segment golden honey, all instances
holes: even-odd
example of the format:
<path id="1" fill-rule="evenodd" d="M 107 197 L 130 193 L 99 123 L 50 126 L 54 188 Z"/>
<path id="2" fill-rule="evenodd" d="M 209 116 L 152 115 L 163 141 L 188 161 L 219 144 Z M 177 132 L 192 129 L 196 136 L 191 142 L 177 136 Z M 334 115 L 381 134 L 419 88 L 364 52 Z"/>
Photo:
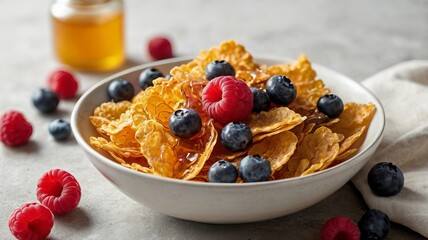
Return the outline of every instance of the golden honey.
<path id="1" fill-rule="evenodd" d="M 103 71 L 114 70 L 123 64 L 125 56 L 124 49 L 124 34 L 123 30 L 124 18 L 121 4 L 112 5 L 113 0 L 94 0 L 90 1 L 74 0 L 65 0 L 58 3 L 52 7 L 52 24 L 54 51 L 59 61 L 75 69 L 90 71 Z"/>

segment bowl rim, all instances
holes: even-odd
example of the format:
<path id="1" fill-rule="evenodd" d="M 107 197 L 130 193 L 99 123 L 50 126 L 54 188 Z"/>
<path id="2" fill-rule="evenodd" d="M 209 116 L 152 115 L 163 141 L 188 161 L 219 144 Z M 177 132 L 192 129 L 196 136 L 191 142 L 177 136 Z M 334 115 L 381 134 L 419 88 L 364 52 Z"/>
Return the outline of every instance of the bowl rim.
<path id="1" fill-rule="evenodd" d="M 273 185 L 287 183 L 285 182 L 298 183 L 313 178 L 317 178 L 330 172 L 334 172 L 358 158 L 376 144 L 384 134 L 385 126 L 385 111 L 381 102 L 367 87 L 343 74 L 331 69 L 315 63 L 311 63 L 315 70 L 320 70 L 344 79 L 358 85 L 366 91 L 373 99 L 376 106 L 376 114 L 380 115 L 382 125 L 376 135 L 368 145 L 351 158 L 341 163 L 323 170 L 303 176 L 289 178 L 269 181 L 244 183 L 219 183 L 192 181 L 165 177 L 144 173 L 136 170 L 130 169 L 102 155 L 89 145 L 83 137 L 78 131 L 78 112 L 86 98 L 99 87 L 123 75 L 158 65 L 169 64 L 180 62 L 191 61 L 195 57 L 187 56 L 182 57 L 177 57 L 138 65 L 121 71 L 105 78 L 95 84 L 87 90 L 80 97 L 73 108 L 71 116 L 71 127 L 75 138 L 79 145 L 88 153 L 101 162 L 118 171 L 125 172 L 135 176 L 146 178 L 150 180 L 172 184 L 211 187 L 244 188 L 265 185 Z M 260 61 L 271 61 L 284 62 L 292 61 L 291 58 L 272 55 L 259 55 L 254 58 L 255 62 Z"/>

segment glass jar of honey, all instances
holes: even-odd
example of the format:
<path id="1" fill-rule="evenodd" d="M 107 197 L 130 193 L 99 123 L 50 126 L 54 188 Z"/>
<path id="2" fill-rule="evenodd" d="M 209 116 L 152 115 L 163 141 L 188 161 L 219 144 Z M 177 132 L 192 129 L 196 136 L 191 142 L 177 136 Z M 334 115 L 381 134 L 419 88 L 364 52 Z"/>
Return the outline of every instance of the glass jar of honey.
<path id="1" fill-rule="evenodd" d="M 51 6 L 50 12 L 52 19 L 53 41 L 55 54 L 62 63 L 76 69 L 88 71 L 107 71 L 116 69 L 123 64 L 125 58 L 124 35 L 124 17 L 123 4 L 122 0 L 55 0 Z"/>

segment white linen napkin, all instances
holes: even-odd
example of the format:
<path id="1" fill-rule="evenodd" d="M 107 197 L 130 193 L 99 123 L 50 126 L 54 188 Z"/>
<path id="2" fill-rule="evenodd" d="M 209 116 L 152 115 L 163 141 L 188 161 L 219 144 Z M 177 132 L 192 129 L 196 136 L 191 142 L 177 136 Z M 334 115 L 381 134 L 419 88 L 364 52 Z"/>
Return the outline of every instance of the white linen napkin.
<path id="1" fill-rule="evenodd" d="M 386 213 L 392 221 L 404 225 L 428 238 L 428 61 L 409 61 L 389 68 L 363 81 L 363 85 L 370 89 L 381 101 L 385 109 L 386 119 L 385 135 L 373 158 L 368 163 L 352 180 L 354 184 L 363 196 L 365 201 L 369 207 L 378 209 Z M 391 162 L 396 165 L 404 172 L 404 187 L 398 195 L 390 197 L 379 197 L 373 194 L 367 182 L 367 175 L 372 166 L 378 162 Z"/>

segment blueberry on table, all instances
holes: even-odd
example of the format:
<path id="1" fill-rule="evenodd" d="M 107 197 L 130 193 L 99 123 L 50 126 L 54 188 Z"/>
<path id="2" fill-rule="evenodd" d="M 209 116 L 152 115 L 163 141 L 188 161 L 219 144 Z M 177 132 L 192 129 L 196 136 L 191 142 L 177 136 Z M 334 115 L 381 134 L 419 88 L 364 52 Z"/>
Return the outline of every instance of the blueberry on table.
<path id="1" fill-rule="evenodd" d="M 268 94 L 261 89 L 260 88 L 252 87 L 250 89 L 253 95 L 253 105 L 252 112 L 255 112 L 268 111 L 270 107 L 270 100 Z"/>
<path id="2" fill-rule="evenodd" d="M 327 94 L 327 95 L 320 97 L 318 101 L 317 102 L 317 109 L 324 114 L 330 118 L 330 119 L 339 117 L 343 111 L 344 107 L 342 100 L 336 95 L 334 94 Z"/>
<path id="3" fill-rule="evenodd" d="M 71 132 L 71 128 L 70 124 L 66 121 L 62 119 L 58 119 L 51 121 L 48 125 L 48 129 L 49 133 L 53 136 L 55 140 L 59 141 L 67 139 L 70 136 Z"/>
<path id="4" fill-rule="evenodd" d="M 372 167 L 368 174 L 367 180 L 372 192 L 378 196 L 386 197 L 393 196 L 399 193 L 402 189 L 404 185 L 404 176 L 402 172 L 398 167 L 391 163 L 385 162 L 379 162 Z"/>
<path id="5" fill-rule="evenodd" d="M 51 113 L 55 111 L 59 103 L 59 99 L 57 95 L 52 91 L 48 89 L 42 88 L 40 88 L 33 93 L 32 98 L 32 102 L 33 104 L 40 112 L 45 113 Z"/>
<path id="6" fill-rule="evenodd" d="M 109 84 L 108 89 L 108 94 L 109 98 L 115 102 L 119 102 L 121 101 L 128 100 L 128 101 L 132 99 L 134 95 L 134 88 L 132 84 L 129 81 L 120 79 L 116 79 Z"/>
<path id="7" fill-rule="evenodd" d="M 210 168 L 208 172 L 208 182 L 225 183 L 232 183 L 236 182 L 238 176 L 238 172 L 234 165 L 231 163 L 225 160 L 220 160 L 216 162 L 210 167 Z"/>
<path id="8" fill-rule="evenodd" d="M 266 92 L 272 102 L 279 105 L 286 106 L 295 100 L 297 93 L 296 89 L 294 85 L 291 81 L 290 79 L 285 76 L 281 75 L 276 75 L 269 78 L 266 84 Z"/>
<path id="9" fill-rule="evenodd" d="M 235 76 L 235 70 L 233 66 L 228 62 L 224 60 L 216 60 L 212 62 L 211 62 L 207 65 L 205 71 L 207 80 L 211 80 L 220 76 Z"/>
<path id="10" fill-rule="evenodd" d="M 270 162 L 266 159 L 257 154 L 255 155 L 249 155 L 242 159 L 238 167 L 239 175 L 244 182 L 257 182 L 264 181 L 268 181 L 272 171 Z"/>
<path id="11" fill-rule="evenodd" d="M 169 119 L 169 127 L 172 133 L 176 136 L 182 138 L 189 138 L 193 136 L 198 133 L 201 129 L 202 125 L 202 121 L 200 116 L 199 116 L 198 112 L 193 109 L 189 108 L 182 108 L 173 112 Z"/>
<path id="12" fill-rule="evenodd" d="M 358 223 L 359 230 L 361 235 L 360 238 L 361 240 L 376 239 L 385 239 L 389 231 L 390 227 L 390 221 L 388 216 L 383 212 L 379 210 L 375 209 L 371 209 L 366 211 L 360 219 Z"/>
<path id="13" fill-rule="evenodd" d="M 244 150 L 250 146 L 252 142 L 252 133 L 250 128 L 244 123 L 237 123 L 231 122 L 224 126 L 221 132 L 221 142 L 223 146 L 232 151 L 235 152 Z"/>
<path id="14" fill-rule="evenodd" d="M 160 77 L 164 77 L 164 76 L 158 69 L 154 68 L 148 68 L 144 70 L 143 70 L 140 75 L 139 78 L 139 86 L 144 90 L 148 88 L 149 87 L 153 86 L 153 80 L 154 80 Z"/>

